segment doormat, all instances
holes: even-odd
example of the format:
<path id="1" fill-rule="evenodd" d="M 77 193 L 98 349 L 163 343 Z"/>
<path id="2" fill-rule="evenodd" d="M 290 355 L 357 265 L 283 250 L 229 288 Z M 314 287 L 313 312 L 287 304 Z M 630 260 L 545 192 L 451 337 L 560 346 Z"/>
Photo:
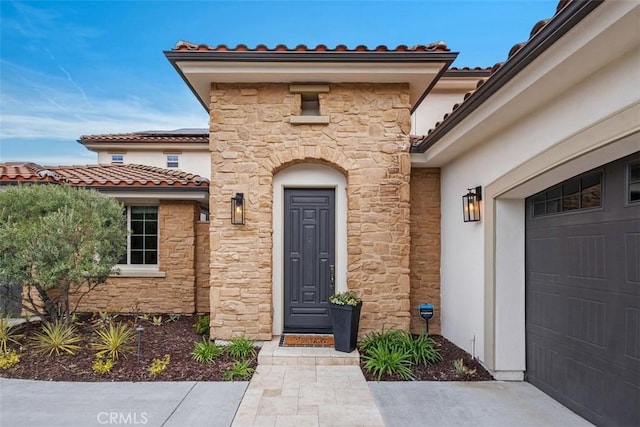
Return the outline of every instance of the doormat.
<path id="1" fill-rule="evenodd" d="M 280 347 L 334 347 L 334 340 L 332 335 L 297 335 L 287 334 L 281 336 L 280 343 Z"/>

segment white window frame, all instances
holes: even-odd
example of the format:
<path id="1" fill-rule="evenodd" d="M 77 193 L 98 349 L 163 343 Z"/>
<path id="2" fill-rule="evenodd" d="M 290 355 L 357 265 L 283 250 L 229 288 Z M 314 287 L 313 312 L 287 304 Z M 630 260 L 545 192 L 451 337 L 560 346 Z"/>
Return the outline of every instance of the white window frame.
<path id="1" fill-rule="evenodd" d="M 167 168 L 179 168 L 179 155 L 177 154 L 168 154 L 166 157 L 166 162 Z"/>
<path id="2" fill-rule="evenodd" d="M 111 163 L 114 164 L 124 164 L 124 155 L 122 154 L 112 154 L 111 157 Z"/>
<path id="3" fill-rule="evenodd" d="M 152 204 L 135 204 L 125 206 L 126 216 L 126 223 L 128 232 L 127 236 L 126 257 L 127 262 L 122 264 L 117 264 L 116 267 L 122 270 L 153 270 L 157 271 L 159 267 L 160 247 L 160 210 L 158 205 Z M 156 232 L 157 238 L 157 258 L 155 264 L 131 264 L 131 234 L 132 236 L 131 227 L 131 209 L 136 207 L 155 207 L 157 211 L 157 228 Z"/>

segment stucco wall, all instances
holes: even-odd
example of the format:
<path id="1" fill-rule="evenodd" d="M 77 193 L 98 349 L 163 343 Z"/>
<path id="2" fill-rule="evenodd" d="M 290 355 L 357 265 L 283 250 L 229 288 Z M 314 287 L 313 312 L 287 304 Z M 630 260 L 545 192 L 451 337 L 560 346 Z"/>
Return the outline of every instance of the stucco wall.
<path id="1" fill-rule="evenodd" d="M 410 243 L 409 204 L 410 160 L 407 152 L 410 123 L 408 86 L 401 84 L 331 84 L 329 93 L 320 93 L 320 114 L 331 118 L 327 125 L 291 125 L 288 118 L 299 113 L 300 95 L 290 93 L 287 84 L 214 84 L 210 93 L 212 170 L 210 209 L 211 238 L 211 336 L 227 338 L 244 333 L 253 338 L 270 340 L 272 331 L 272 223 L 273 175 L 289 166 L 305 162 L 327 164 L 342 172 L 347 177 L 347 269 L 347 286 L 361 295 L 364 301 L 361 323 L 361 334 L 379 328 L 383 325 L 409 329 L 409 247 Z M 229 198 L 236 192 L 243 192 L 246 199 L 246 226 L 230 226 Z"/>
<path id="2" fill-rule="evenodd" d="M 436 168 L 417 168 L 411 170 L 411 239 L 410 272 L 411 291 L 410 295 L 411 315 L 411 333 L 424 333 L 426 328 L 425 321 L 419 316 L 418 307 L 421 303 L 432 303 L 435 308 L 434 318 L 429 321 L 429 334 L 440 334 L 441 305 L 440 300 L 440 170 Z"/>
<path id="3" fill-rule="evenodd" d="M 160 243 L 159 254 L 159 271 L 164 273 L 165 277 L 126 277 L 128 273 L 123 273 L 123 277 L 114 277 L 90 292 L 81 301 L 78 311 L 94 311 L 131 312 L 135 310 L 145 313 L 176 313 L 191 314 L 196 311 L 195 301 L 196 293 L 196 271 L 195 267 L 196 253 L 196 227 L 200 211 L 198 202 L 186 201 L 160 201 L 159 210 Z"/>
<path id="4" fill-rule="evenodd" d="M 123 154 L 124 164 L 140 164 L 153 166 L 163 168 L 167 168 L 167 155 L 176 153 L 179 157 L 179 168 L 170 168 L 200 175 L 200 176 L 210 178 L 210 162 L 208 153 L 205 148 L 201 151 L 184 151 L 180 152 L 180 148 L 178 145 L 175 152 L 164 152 L 160 149 L 156 150 L 114 150 L 97 152 L 99 164 L 110 164 L 112 159 L 112 154 Z"/>
<path id="5" fill-rule="evenodd" d="M 570 81 L 570 75 L 562 74 L 563 82 L 552 72 L 568 68 L 566 63 L 556 69 L 542 71 L 537 75 L 539 68 L 552 67 L 560 56 L 577 51 L 572 45 L 584 42 L 578 36 L 558 42 L 562 53 L 550 51 L 538 60 L 538 68 L 515 79 L 502 90 L 507 93 L 522 94 L 506 104 L 490 101 L 467 119 L 468 123 L 477 123 L 481 131 L 474 132 L 475 127 L 461 128 L 453 132 L 459 136 L 458 142 L 466 145 L 464 153 L 442 166 L 442 330 L 444 335 L 466 350 L 474 352 L 494 370 L 521 371 L 525 370 L 524 347 L 524 198 L 552 184 L 627 154 L 624 150 L 613 149 L 590 160 L 569 162 L 594 150 L 611 144 L 637 126 L 638 91 L 628 90 L 636 86 L 640 52 L 637 48 L 600 65 L 581 81 Z M 482 222 L 463 224 L 460 198 L 467 189 L 478 185 L 485 186 Z M 507 111 L 525 113 L 514 121 L 504 121 Z M 522 187 L 527 188 L 514 195 L 501 195 L 505 191 Z M 555 174 L 554 181 L 541 178 L 546 172 Z M 559 93 L 553 86 L 563 83 L 563 90 Z"/>

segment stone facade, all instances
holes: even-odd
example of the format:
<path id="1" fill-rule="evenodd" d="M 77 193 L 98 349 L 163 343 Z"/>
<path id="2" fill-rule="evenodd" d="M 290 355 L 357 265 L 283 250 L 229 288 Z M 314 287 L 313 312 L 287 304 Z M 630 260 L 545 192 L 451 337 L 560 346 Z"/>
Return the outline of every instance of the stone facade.
<path id="1" fill-rule="evenodd" d="M 208 224 L 198 224 L 200 210 L 198 202 L 187 201 L 162 200 L 159 205 L 159 232 L 160 236 L 159 257 L 159 270 L 166 277 L 126 277 L 128 276 L 110 278 L 107 283 L 99 286 L 84 297 L 79 306 L 79 311 L 94 311 L 131 312 L 135 310 L 145 313 L 172 313 L 189 314 L 207 310 L 206 302 L 196 307 L 197 281 L 208 280 L 202 270 L 208 267 L 208 247 L 199 246 L 205 243 L 206 237 L 198 237 L 197 229 L 208 229 Z"/>
<path id="2" fill-rule="evenodd" d="M 432 303 L 435 308 L 434 318 L 429 321 L 429 332 L 433 334 L 440 334 L 440 228 L 440 170 L 435 168 L 414 168 L 411 172 L 411 240 L 410 272 L 411 290 L 410 296 L 411 306 L 411 333 L 423 333 L 425 329 L 425 322 L 418 314 L 418 306 L 422 303 Z"/>
<path id="3" fill-rule="evenodd" d="M 290 124 L 290 118 L 300 113 L 300 95 L 290 93 L 288 84 L 212 84 L 210 114 L 212 177 L 210 185 L 211 307 L 211 337 L 226 338 L 242 334 L 261 340 L 270 339 L 272 334 L 272 222 L 273 176 L 289 166 L 306 162 L 329 165 L 343 173 L 347 180 L 347 286 L 361 295 L 364 301 L 361 319 L 361 333 L 392 327 L 408 330 L 410 321 L 410 161 L 409 152 L 410 112 L 408 84 L 331 84 L 329 92 L 319 94 L 320 115 L 329 117 L 329 124 Z M 230 226 L 229 199 L 237 192 L 245 193 L 246 226 Z"/>
<path id="4" fill-rule="evenodd" d="M 196 312 L 202 314 L 209 314 L 210 308 L 209 300 L 210 280 L 210 268 L 209 264 L 210 260 L 209 245 L 210 240 L 209 231 L 209 222 L 199 221 L 196 225 L 196 263 L 195 267 L 196 293 Z"/>

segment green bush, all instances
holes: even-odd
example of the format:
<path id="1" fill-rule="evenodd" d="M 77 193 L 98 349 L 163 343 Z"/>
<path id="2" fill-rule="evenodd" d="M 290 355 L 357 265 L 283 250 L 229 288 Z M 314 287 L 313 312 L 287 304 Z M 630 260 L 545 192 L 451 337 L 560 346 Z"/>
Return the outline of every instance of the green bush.
<path id="1" fill-rule="evenodd" d="M 150 374 L 154 377 L 165 371 L 169 364 L 170 360 L 170 355 L 166 353 L 162 359 L 154 358 L 149 369 Z"/>
<path id="2" fill-rule="evenodd" d="M 120 354 L 126 357 L 126 353 L 134 351 L 134 346 L 129 343 L 135 337 L 135 330 L 124 323 L 119 322 L 117 323 L 111 323 L 105 328 L 96 330 L 96 334 L 98 335 L 100 342 L 92 345 L 97 351 L 96 355 L 99 357 L 105 356 L 115 361 L 119 359 Z"/>
<path id="3" fill-rule="evenodd" d="M 244 361 L 238 361 L 234 362 L 233 366 L 225 372 L 224 377 L 225 380 L 230 381 L 237 379 L 244 380 L 249 380 L 252 376 L 255 371 L 255 369 L 249 366 L 250 362 L 248 359 Z"/>
<path id="4" fill-rule="evenodd" d="M 247 359 L 252 358 L 256 356 L 256 351 L 254 346 L 255 342 L 243 336 L 231 339 L 226 347 L 226 351 L 229 356 L 236 358 L 243 359 Z"/>
<path id="5" fill-rule="evenodd" d="M 59 357 L 61 350 L 73 355 L 76 350 L 80 349 L 80 346 L 76 344 L 82 340 L 77 335 L 75 327 L 62 321 L 58 321 L 51 323 L 45 323 L 42 328 L 42 332 L 35 335 L 33 339 L 35 348 L 37 353 L 52 355 L 54 352 Z"/>
<path id="6" fill-rule="evenodd" d="M 377 376 L 379 381 L 383 374 L 397 375 L 404 379 L 413 379 L 411 367 L 420 364 L 432 364 L 442 360 L 437 344 L 433 339 L 425 335 L 414 338 L 410 333 L 392 329 L 385 332 L 383 328 L 382 332 L 371 332 L 364 337 L 360 345 L 361 352 L 365 370 Z"/>
<path id="7" fill-rule="evenodd" d="M 197 334 L 205 336 L 205 335 L 209 335 L 210 329 L 210 316 L 208 315 L 204 315 L 202 316 L 198 316 L 198 318 L 194 324 L 193 326 L 195 331 Z"/>
<path id="8" fill-rule="evenodd" d="M 0 317 L 0 353 L 9 353 L 8 344 L 11 342 L 18 345 L 20 344 L 18 340 L 24 336 L 17 332 L 15 326 L 9 325 L 9 318 Z"/>
<path id="9" fill-rule="evenodd" d="M 369 372 L 376 376 L 379 381 L 384 374 L 396 375 L 403 379 L 414 379 L 411 369 L 412 364 L 412 354 L 407 350 L 403 351 L 399 349 L 391 348 L 381 341 L 377 345 L 370 348 L 367 354 L 362 357 L 365 362 L 364 368 Z"/>
<path id="10" fill-rule="evenodd" d="M 103 356 L 97 356 L 95 361 L 92 364 L 92 368 L 93 372 L 99 375 L 104 375 L 111 372 L 114 365 L 114 361 L 112 359 L 108 358 L 105 359 Z"/>
<path id="11" fill-rule="evenodd" d="M 207 339 L 203 337 L 203 340 L 200 342 L 194 342 L 195 346 L 194 350 L 191 354 L 192 358 L 196 361 L 200 363 L 210 363 L 223 354 L 225 348 L 219 345 L 214 342 Z"/>
<path id="12" fill-rule="evenodd" d="M 18 364 L 20 360 L 18 355 L 14 350 L 9 352 L 0 352 L 0 369 L 6 370 Z"/>
<path id="13" fill-rule="evenodd" d="M 416 338 L 411 340 L 411 352 L 414 365 L 415 364 L 433 364 L 442 360 L 442 357 L 435 341 L 430 337 L 426 335 L 421 335 Z"/>

